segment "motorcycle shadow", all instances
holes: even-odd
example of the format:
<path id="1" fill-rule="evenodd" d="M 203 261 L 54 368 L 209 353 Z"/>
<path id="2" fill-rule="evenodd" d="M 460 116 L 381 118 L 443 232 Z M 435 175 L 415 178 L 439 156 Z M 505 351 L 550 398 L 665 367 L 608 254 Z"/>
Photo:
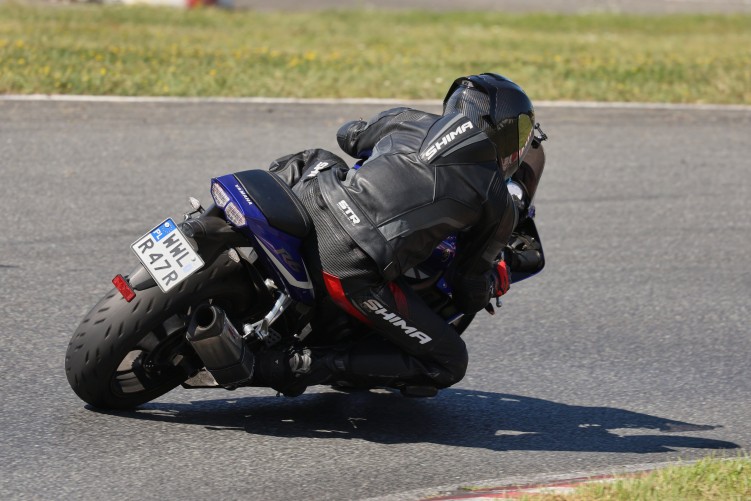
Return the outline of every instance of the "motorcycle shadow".
<path id="1" fill-rule="evenodd" d="M 347 393 L 328 391 L 307 394 L 293 399 L 270 396 L 195 401 L 186 404 L 154 402 L 144 405 L 135 411 L 110 413 L 133 419 L 198 425 L 210 430 L 237 430 L 256 435 L 287 437 L 358 439 L 384 444 L 429 443 L 503 451 L 521 450 L 534 451 L 576 451 L 634 453 L 655 453 L 672 451 L 677 448 L 720 449 L 740 448 L 736 443 L 699 436 L 686 436 L 692 432 L 709 432 L 722 426 L 694 424 L 616 408 L 579 406 L 516 395 L 450 388 L 441 391 L 437 397 L 425 399 L 404 398 L 400 394 L 383 390 Z"/>

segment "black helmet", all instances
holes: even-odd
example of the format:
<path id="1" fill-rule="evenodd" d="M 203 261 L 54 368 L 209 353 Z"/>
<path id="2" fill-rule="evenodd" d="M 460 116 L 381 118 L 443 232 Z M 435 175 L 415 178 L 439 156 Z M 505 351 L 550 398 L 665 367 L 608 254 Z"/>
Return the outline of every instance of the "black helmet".
<path id="1" fill-rule="evenodd" d="M 506 179 L 518 169 L 532 142 L 535 122 L 534 108 L 526 93 L 515 83 L 500 75 L 491 73 L 484 73 L 459 78 L 453 83 L 444 100 L 444 115 L 459 112 L 465 115 L 476 125 L 485 132 L 495 146 L 499 165 Z"/>

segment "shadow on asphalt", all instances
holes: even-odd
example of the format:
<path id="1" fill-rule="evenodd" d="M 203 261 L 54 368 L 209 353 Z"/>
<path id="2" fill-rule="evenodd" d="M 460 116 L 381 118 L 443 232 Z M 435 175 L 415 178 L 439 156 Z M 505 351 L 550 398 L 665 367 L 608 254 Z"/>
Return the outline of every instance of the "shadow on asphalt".
<path id="1" fill-rule="evenodd" d="M 693 424 L 615 408 L 578 406 L 515 395 L 446 388 L 433 399 L 409 399 L 391 392 L 311 393 L 294 399 L 270 396 L 196 401 L 188 404 L 149 403 L 132 412 L 107 412 L 124 418 L 198 425 L 210 430 L 235 430 L 257 435 L 288 437 L 359 439 L 382 444 L 411 443 L 430 443 L 504 451 L 508 450 L 649 453 L 667 452 L 679 448 L 726 449 L 740 447 L 732 442 L 684 435 L 688 433 L 715 430 L 717 426 Z"/>

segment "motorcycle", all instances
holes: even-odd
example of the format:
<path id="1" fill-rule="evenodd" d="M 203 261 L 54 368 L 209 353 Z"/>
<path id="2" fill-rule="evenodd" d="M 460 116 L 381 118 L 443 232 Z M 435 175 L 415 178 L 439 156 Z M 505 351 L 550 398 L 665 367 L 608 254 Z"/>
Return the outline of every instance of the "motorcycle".
<path id="1" fill-rule="evenodd" d="M 204 208 L 198 200 L 191 198 L 191 209 L 178 224 L 169 217 L 130 246 L 140 262 L 128 275 L 118 275 L 112 280 L 114 286 L 85 317 L 72 336 L 65 356 L 65 370 L 70 386 L 84 402 L 103 409 L 130 409 L 159 397 L 180 385 L 186 388 L 222 388 L 230 390 L 252 385 L 254 352 L 291 346 L 323 347 L 340 345 L 375 333 L 314 289 L 300 249 L 312 226 L 308 213 L 290 189 L 272 173 L 262 170 L 247 170 L 211 179 L 212 204 Z M 461 334 L 467 329 L 475 315 L 462 315 L 453 305 L 451 288 L 443 276 L 456 254 L 456 235 L 441 242 L 426 261 L 405 273 L 404 277 L 427 304 Z M 512 263 L 511 282 L 517 282 L 538 273 L 544 265 L 543 251 L 534 221 L 534 206 L 530 206 L 527 217 L 518 225 L 501 257 Z M 437 390 L 396 382 L 391 386 L 407 396 L 434 396 Z M 336 381 L 336 388 L 358 388 L 357 382 Z M 491 303 L 485 309 L 494 314 Z"/>

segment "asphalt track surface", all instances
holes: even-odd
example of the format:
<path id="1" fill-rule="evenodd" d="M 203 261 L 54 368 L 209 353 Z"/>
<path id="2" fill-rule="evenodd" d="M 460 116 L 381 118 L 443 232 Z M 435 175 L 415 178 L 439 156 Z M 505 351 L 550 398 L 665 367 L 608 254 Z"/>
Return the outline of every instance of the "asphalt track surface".
<path id="1" fill-rule="evenodd" d="M 5 228 L 0 237 L 0 451 L 0 499 L 416 499 L 459 485 L 494 485 L 505 481 L 584 472 L 605 473 L 670 461 L 737 454 L 751 445 L 750 309 L 751 283 L 751 110 L 538 107 L 538 116 L 549 136 L 548 164 L 537 199 L 538 221 L 549 264 L 538 278 L 514 286 L 495 318 L 482 313 L 466 334 L 471 363 L 465 380 L 432 399 L 407 399 L 391 393 L 344 394 L 323 388 L 294 399 L 277 398 L 270 390 L 176 390 L 133 413 L 107 414 L 88 409 L 69 389 L 62 366 L 69 337 L 86 311 L 109 289 L 109 279 L 135 265 L 128 245 L 166 216 L 179 217 L 190 194 L 208 200 L 208 177 L 248 168 L 261 168 L 282 154 L 315 146 L 335 148 L 334 131 L 346 119 L 371 116 L 382 106 L 347 104 L 29 102 L 0 100 L 0 188 Z"/>

